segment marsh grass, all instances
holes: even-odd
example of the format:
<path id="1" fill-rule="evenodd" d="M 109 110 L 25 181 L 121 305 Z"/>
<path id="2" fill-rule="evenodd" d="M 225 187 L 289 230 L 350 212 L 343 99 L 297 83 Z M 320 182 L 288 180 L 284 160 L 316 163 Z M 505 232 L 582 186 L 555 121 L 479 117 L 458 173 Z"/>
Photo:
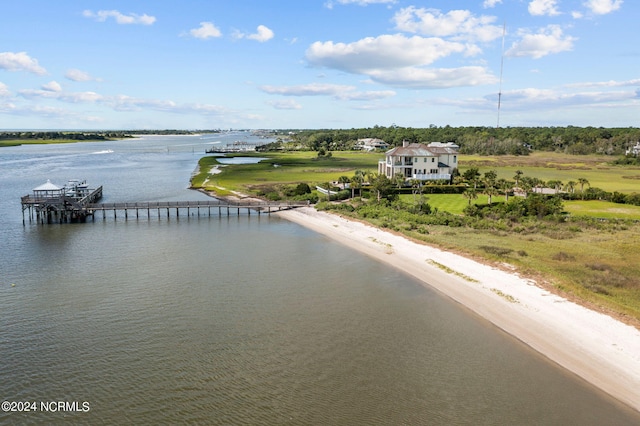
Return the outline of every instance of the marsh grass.
<path id="1" fill-rule="evenodd" d="M 424 241 L 450 250 L 454 250 L 468 256 L 498 262 L 506 262 L 517 267 L 523 273 L 537 278 L 538 283 L 547 283 L 562 294 L 584 300 L 589 303 L 640 321 L 640 265 L 636 258 L 640 250 L 640 227 L 634 225 L 619 231 L 589 229 L 580 233 L 575 233 L 572 239 L 558 240 L 542 234 L 528 235 L 513 234 L 499 237 L 489 232 L 460 228 L 455 232 L 450 232 L 448 227 L 429 227 L 429 235 L 425 237 Z"/>

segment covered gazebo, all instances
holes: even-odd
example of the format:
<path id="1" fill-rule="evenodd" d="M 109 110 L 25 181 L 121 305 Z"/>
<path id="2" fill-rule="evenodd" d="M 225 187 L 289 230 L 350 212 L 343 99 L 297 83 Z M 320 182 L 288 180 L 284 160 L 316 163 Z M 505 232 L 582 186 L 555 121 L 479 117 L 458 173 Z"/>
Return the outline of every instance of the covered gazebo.
<path id="1" fill-rule="evenodd" d="M 51 182 L 49 179 L 47 182 L 33 189 L 33 195 L 35 199 L 42 198 L 57 198 L 62 196 L 64 192 L 64 188 L 59 187 Z"/>

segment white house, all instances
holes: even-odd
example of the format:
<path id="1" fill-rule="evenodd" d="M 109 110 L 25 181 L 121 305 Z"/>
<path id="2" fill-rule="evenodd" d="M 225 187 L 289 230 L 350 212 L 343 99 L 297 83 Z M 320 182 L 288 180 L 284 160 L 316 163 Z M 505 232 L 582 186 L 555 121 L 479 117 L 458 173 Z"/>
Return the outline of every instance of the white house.
<path id="1" fill-rule="evenodd" d="M 626 155 L 629 155 L 640 156 L 640 142 L 637 142 L 636 145 L 626 150 Z"/>
<path id="2" fill-rule="evenodd" d="M 369 151 L 373 151 L 377 149 L 388 149 L 389 145 L 382 140 L 377 138 L 362 138 L 357 140 L 357 144 L 362 150 Z"/>
<path id="3" fill-rule="evenodd" d="M 402 147 L 397 147 L 390 150 L 385 153 L 385 159 L 380 161 L 378 165 L 378 173 L 386 175 L 388 178 L 393 179 L 398 175 L 403 176 L 407 180 L 411 179 L 426 180 L 450 180 L 454 169 L 458 169 L 458 145 L 451 143 L 446 143 L 434 142 L 427 145 L 420 143 L 409 143 L 404 141 Z"/>

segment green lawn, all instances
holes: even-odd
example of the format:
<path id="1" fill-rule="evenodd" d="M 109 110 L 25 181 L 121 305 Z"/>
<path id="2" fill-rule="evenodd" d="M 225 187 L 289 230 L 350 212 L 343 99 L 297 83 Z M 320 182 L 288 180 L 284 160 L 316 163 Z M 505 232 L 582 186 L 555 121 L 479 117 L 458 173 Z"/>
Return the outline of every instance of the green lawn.
<path id="1" fill-rule="evenodd" d="M 535 177 L 544 181 L 559 180 L 564 183 L 571 181 L 577 182 L 581 177 L 589 180 L 589 186 L 596 187 L 610 192 L 617 191 L 623 193 L 640 192 L 640 167 L 618 166 L 608 164 L 615 158 L 607 156 L 595 155 L 577 156 L 564 154 L 540 152 L 535 152 L 528 156 L 503 156 L 491 157 L 472 155 L 460 155 L 460 168 L 461 174 L 470 167 L 478 167 L 481 173 L 491 170 L 496 170 L 499 178 L 513 180 L 516 170 L 524 172 L 523 176 Z M 580 189 L 579 185 L 576 185 L 576 190 Z"/>
<path id="2" fill-rule="evenodd" d="M 337 180 L 342 176 L 352 177 L 356 170 L 363 170 L 367 172 L 377 172 L 377 163 L 381 158 L 380 153 L 339 152 L 329 157 L 318 158 L 316 152 L 292 152 L 288 153 L 257 153 L 249 155 L 235 155 L 245 157 L 250 156 L 267 158 L 258 163 L 252 164 L 220 165 L 221 174 L 210 174 L 211 168 L 220 163 L 212 156 L 203 157 L 199 163 L 200 173 L 193 178 L 191 186 L 219 192 L 226 191 L 250 192 L 252 187 L 271 184 L 296 183 L 303 182 L 314 185 Z"/>
<path id="3" fill-rule="evenodd" d="M 576 216 L 585 216 L 610 219 L 614 218 L 623 219 L 640 220 L 640 206 L 636 206 L 624 204 L 619 204 L 610 202 L 593 200 L 594 201 L 565 201 L 564 205 L 567 212 Z"/>
<path id="4" fill-rule="evenodd" d="M 469 200 L 461 194 L 431 194 L 425 193 L 423 195 L 424 201 L 428 203 L 431 207 L 442 211 L 446 211 L 455 214 L 462 214 L 464 210 L 469 204 Z M 478 199 L 472 200 L 472 204 L 484 205 L 488 203 L 488 197 L 482 194 L 478 194 Z M 413 195 L 404 194 L 399 197 L 402 201 L 408 204 L 413 204 L 415 203 Z M 505 201 L 505 196 L 492 196 L 492 203 Z M 419 195 L 416 195 L 415 200 L 419 200 Z"/>

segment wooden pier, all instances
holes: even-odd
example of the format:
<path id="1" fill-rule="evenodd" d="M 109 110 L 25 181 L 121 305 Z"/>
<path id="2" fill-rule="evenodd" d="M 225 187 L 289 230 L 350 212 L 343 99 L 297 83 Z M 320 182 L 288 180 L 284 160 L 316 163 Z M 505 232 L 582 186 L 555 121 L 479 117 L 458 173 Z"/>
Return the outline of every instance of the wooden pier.
<path id="1" fill-rule="evenodd" d="M 145 217 L 149 218 L 154 217 L 160 218 L 166 216 L 168 219 L 173 211 L 178 219 L 182 213 L 188 217 L 195 216 L 229 216 L 234 214 L 239 216 L 244 210 L 249 216 L 253 212 L 257 214 L 265 214 L 309 205 L 308 201 L 300 202 L 239 202 L 235 203 L 217 200 L 208 200 L 204 201 L 171 201 L 149 202 L 129 202 L 90 204 L 85 208 L 95 221 L 95 216 L 99 211 L 103 220 L 109 217 L 117 218 L 121 216 L 125 219 Z"/>
<path id="2" fill-rule="evenodd" d="M 172 217 L 171 213 L 175 210 L 175 217 L 179 219 L 181 212 L 188 217 L 197 213 L 198 217 L 202 215 L 225 215 L 229 216 L 233 213 L 240 215 L 241 211 L 246 211 L 250 216 L 252 212 L 261 214 L 310 205 L 308 201 L 298 202 L 288 202 L 246 201 L 232 202 L 215 199 L 200 201 L 175 201 L 98 203 L 103 194 L 102 186 L 95 189 L 89 189 L 86 183 L 71 179 L 65 186 L 60 187 L 53 184 L 49 181 L 33 190 L 33 194 L 21 197 L 23 221 L 25 225 L 25 211 L 28 211 L 29 222 L 35 221 L 42 224 L 49 223 L 84 222 L 90 216 L 94 221 L 96 213 L 101 212 L 103 221 L 108 217 L 140 218 L 141 216 L 162 218 L 165 214 L 167 218 Z"/>

